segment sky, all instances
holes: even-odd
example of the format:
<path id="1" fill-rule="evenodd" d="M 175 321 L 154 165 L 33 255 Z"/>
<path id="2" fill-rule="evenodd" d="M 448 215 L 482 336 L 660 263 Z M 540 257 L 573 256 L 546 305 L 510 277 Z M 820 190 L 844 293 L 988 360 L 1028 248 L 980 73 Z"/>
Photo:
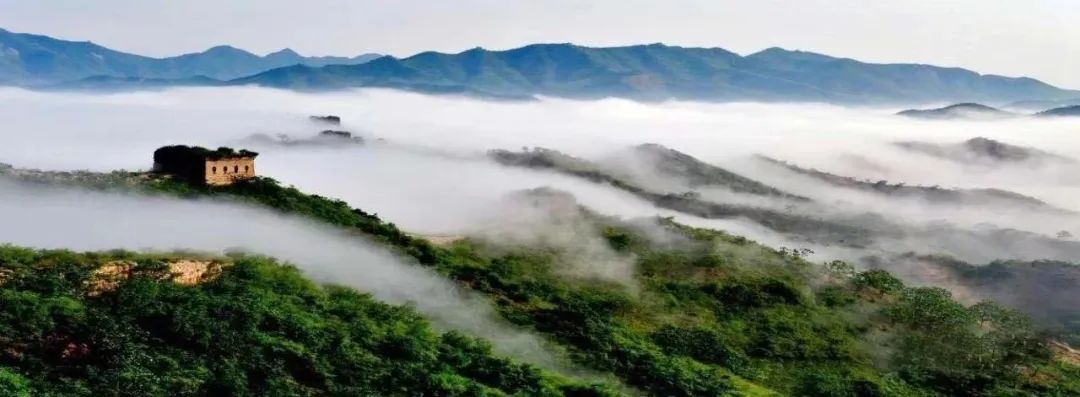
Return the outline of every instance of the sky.
<path id="1" fill-rule="evenodd" d="M 242 1 L 196 0 L 175 1 L 157 0 L 0 0 L 0 27 L 17 32 L 39 33 L 65 39 L 87 40 L 119 50 L 154 56 L 166 56 L 198 51 L 224 43 L 261 54 L 288 47 L 306 55 L 353 55 L 372 52 L 404 56 L 427 50 L 455 52 L 471 48 L 506 49 L 539 42 L 570 42 L 583 45 L 606 46 L 662 42 L 671 45 L 721 47 L 744 54 L 775 46 L 826 53 L 871 62 L 909 62 L 965 67 L 984 73 L 1033 77 L 1070 88 L 1080 87 L 1080 1 L 1070 0 L 687 0 L 655 1 L 633 0 L 458 0 L 454 1 L 382 0 L 274 0 Z"/>

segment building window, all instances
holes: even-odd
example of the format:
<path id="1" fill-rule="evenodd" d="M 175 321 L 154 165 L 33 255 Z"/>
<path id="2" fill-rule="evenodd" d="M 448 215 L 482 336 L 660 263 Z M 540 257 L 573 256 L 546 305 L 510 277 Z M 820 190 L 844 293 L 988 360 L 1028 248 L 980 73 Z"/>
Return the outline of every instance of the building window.
<path id="1" fill-rule="evenodd" d="M 239 172 L 239 168 L 238 166 L 234 166 L 234 173 L 235 173 Z"/>
<path id="2" fill-rule="evenodd" d="M 245 165 L 244 170 L 245 173 L 248 173 L 249 171 L 249 166 Z"/>
<path id="3" fill-rule="evenodd" d="M 216 167 L 212 167 L 212 173 L 215 174 L 217 173 L 217 167 L 215 166 Z"/>

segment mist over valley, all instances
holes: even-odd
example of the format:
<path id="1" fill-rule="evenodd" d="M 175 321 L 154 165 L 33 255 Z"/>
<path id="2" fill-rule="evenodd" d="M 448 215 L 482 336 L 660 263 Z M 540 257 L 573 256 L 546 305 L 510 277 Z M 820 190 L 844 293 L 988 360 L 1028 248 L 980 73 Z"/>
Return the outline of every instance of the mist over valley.
<path id="1" fill-rule="evenodd" d="M 177 56 L 148 57 L 96 44 L 0 30 L 0 395 L 143 395 L 750 396 L 974 396 L 1080 394 L 1080 276 L 1080 118 L 1075 117 L 1078 92 L 1036 80 L 914 63 L 877 63 L 775 47 L 742 55 L 720 48 L 658 44 L 603 46 L 537 43 L 504 50 L 427 51 L 408 56 L 303 56 L 289 49 L 258 55 L 226 45 Z"/>

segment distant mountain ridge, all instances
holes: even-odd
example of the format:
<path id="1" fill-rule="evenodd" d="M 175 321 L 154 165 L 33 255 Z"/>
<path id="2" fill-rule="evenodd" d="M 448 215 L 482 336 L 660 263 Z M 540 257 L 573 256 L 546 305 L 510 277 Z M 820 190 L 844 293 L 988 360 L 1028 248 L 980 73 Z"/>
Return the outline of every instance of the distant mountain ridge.
<path id="1" fill-rule="evenodd" d="M 1080 105 L 1074 105 L 1070 106 L 1067 106 L 1050 109 L 1036 114 L 1039 116 L 1049 117 L 1068 116 L 1080 116 Z"/>
<path id="2" fill-rule="evenodd" d="M 536 44 L 504 51 L 494 51 L 477 48 L 455 54 L 425 52 L 406 58 L 384 57 L 365 64 L 348 66 L 334 65 L 318 68 L 298 66 L 277 69 L 237 80 L 233 83 L 304 89 L 337 89 L 351 87 L 385 87 L 448 91 L 470 91 L 502 96 L 544 95 L 577 98 L 617 97 L 648 100 L 677 99 L 720 101 L 813 101 L 839 103 L 920 103 L 950 101 L 955 102 L 1004 102 L 1034 99 L 1059 99 L 1080 96 L 1078 92 L 1061 89 L 1033 79 L 983 75 L 965 69 L 909 64 L 873 64 L 807 52 L 771 48 L 745 57 L 720 48 L 689 48 L 657 44 L 602 48 L 583 47 L 571 44 Z"/>
<path id="3" fill-rule="evenodd" d="M 229 80 L 291 65 L 323 66 L 333 64 L 356 64 L 369 61 L 380 56 L 376 54 L 366 54 L 353 57 L 304 57 L 288 48 L 262 57 L 230 46 L 216 46 L 202 52 L 163 58 L 154 58 L 117 51 L 89 42 L 66 41 L 40 35 L 15 33 L 0 29 L 0 82 L 21 85 L 46 85 L 79 80 L 88 78 L 107 77 L 126 79 L 153 79 L 165 84 L 171 79 L 181 80 L 201 77 L 219 80 Z"/>
<path id="4" fill-rule="evenodd" d="M 531 98 L 539 95 L 578 98 L 618 97 L 639 100 L 665 100 L 825 102 L 845 104 L 975 102 L 1060 101 L 1080 97 L 1080 92 L 1058 88 L 1034 79 L 984 75 L 966 69 L 914 64 L 875 64 L 809 52 L 772 48 L 745 56 L 720 48 L 695 48 L 655 44 L 600 48 L 563 44 L 535 44 L 499 52 L 477 48 L 458 53 L 424 52 L 405 58 L 368 54 L 355 57 L 304 57 L 287 49 L 261 57 L 232 47 L 218 46 L 203 52 L 166 58 L 153 58 L 116 51 L 88 42 L 65 41 L 39 35 L 11 33 L 0 29 L 0 84 L 61 87 L 142 86 L 168 86 L 171 79 L 190 86 L 197 76 L 222 81 L 209 84 L 254 85 L 303 90 L 327 90 L 360 87 L 385 87 L 433 93 L 464 93 L 496 98 Z M 101 76 L 110 77 L 83 84 L 76 81 Z"/>
<path id="5" fill-rule="evenodd" d="M 1070 211 L 1054 207 L 1047 203 L 1032 197 L 1006 190 L 994 188 L 945 188 L 934 186 L 907 185 L 903 183 L 891 183 L 885 180 L 873 181 L 839 175 L 816 169 L 806 168 L 784 161 L 761 155 L 756 157 L 769 164 L 777 165 L 793 172 L 820 180 L 835 186 L 865 191 L 896 198 L 917 199 L 936 204 L 973 205 L 986 204 L 1007 207 L 1019 207 L 1068 215 L 1075 214 Z"/>

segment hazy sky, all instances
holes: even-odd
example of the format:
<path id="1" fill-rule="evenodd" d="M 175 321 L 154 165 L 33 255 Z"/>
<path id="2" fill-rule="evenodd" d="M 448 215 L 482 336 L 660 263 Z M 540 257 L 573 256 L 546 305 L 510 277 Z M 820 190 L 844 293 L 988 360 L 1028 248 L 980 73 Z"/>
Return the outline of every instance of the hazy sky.
<path id="1" fill-rule="evenodd" d="M 402 56 L 425 50 L 458 51 L 474 47 L 505 49 L 538 42 L 570 42 L 588 45 L 617 45 L 660 42 L 688 46 L 719 46 L 744 54 L 773 46 L 814 51 L 878 62 L 914 62 L 971 68 L 984 73 L 1030 76 L 1080 89 L 1080 0 L 699 0 L 673 1 L 613 0 L 550 0 L 538 1 L 486 0 L 263 0 L 253 1 L 187 0 L 0 0 L 0 26 L 12 31 L 40 33 L 68 39 L 89 40 L 115 49 L 157 56 L 199 51 L 216 44 L 229 44 L 262 54 L 288 46 L 306 55 L 353 55 L 370 51 Z"/>

